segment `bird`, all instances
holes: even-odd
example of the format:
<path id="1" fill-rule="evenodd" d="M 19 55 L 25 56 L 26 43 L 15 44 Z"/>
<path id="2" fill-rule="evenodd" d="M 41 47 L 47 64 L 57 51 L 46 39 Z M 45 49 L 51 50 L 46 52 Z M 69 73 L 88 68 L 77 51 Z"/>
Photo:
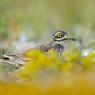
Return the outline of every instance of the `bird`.
<path id="1" fill-rule="evenodd" d="M 67 32 L 66 32 L 63 30 L 58 30 L 54 32 L 53 33 L 51 36 L 51 41 L 50 42 L 46 44 L 40 45 L 34 48 L 31 48 L 27 50 L 20 54 L 7 54 L 3 55 L 1 59 L 0 58 L 0 62 L 5 63 L 9 65 L 14 66 L 17 68 L 15 69 L 19 69 L 19 67 L 24 65 L 26 62 L 27 61 L 29 60 L 26 58 L 25 59 L 25 55 L 29 52 L 34 50 L 38 50 L 42 52 L 46 53 L 50 50 L 55 50 L 53 51 L 57 52 L 58 58 L 61 58 L 62 55 L 64 50 L 64 47 L 62 43 L 66 40 L 76 41 L 77 39 L 76 38 L 72 38 L 68 36 Z"/>
<path id="2" fill-rule="evenodd" d="M 52 38 L 53 38 L 53 40 L 52 45 L 54 46 L 52 46 L 55 52 L 56 50 L 57 53 L 59 58 L 61 58 L 62 54 L 63 54 L 64 48 L 63 42 L 67 40 L 76 41 L 77 39 L 76 38 L 72 38 L 68 36 L 67 32 L 66 32 L 62 30 L 60 31 L 55 31 Z"/>

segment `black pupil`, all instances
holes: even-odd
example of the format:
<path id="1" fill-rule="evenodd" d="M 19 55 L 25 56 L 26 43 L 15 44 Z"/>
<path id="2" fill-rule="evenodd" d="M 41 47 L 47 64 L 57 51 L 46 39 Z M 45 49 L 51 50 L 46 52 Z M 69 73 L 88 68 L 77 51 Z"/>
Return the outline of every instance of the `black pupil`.
<path id="1" fill-rule="evenodd" d="M 64 37 L 63 33 L 59 33 L 54 37 L 59 38 L 60 38 Z"/>

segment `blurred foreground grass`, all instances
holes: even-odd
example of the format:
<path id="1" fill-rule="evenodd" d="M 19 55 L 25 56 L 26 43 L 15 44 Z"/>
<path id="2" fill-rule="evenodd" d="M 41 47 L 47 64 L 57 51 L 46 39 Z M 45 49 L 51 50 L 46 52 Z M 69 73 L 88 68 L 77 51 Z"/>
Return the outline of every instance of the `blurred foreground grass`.
<path id="1" fill-rule="evenodd" d="M 36 83 L 32 83 L 32 82 L 28 84 L 23 84 L 11 83 L 5 84 L 5 83 L 0 85 L 0 94 L 3 95 L 95 95 L 95 83 L 94 78 L 95 80 L 95 75 L 91 73 L 81 73 L 83 74 L 78 74 L 66 75 L 65 73 L 64 77 L 59 78 L 61 77 L 52 78 L 51 80 L 50 76 L 46 82 L 44 82 L 44 86 L 42 83 L 38 84 Z"/>
<path id="2" fill-rule="evenodd" d="M 61 59 L 58 59 L 56 53 L 50 50 L 48 54 L 45 54 L 39 51 L 29 51 L 26 56 L 29 60 L 26 64 L 27 65 L 23 66 L 20 70 L 13 70 L 15 71 L 11 73 L 7 75 L 8 74 L 2 75 L 4 74 L 4 70 L 3 69 L 3 73 L 0 74 L 1 83 L 0 81 L 0 95 L 95 95 L 95 55 L 95 50 L 84 50 L 80 51 L 79 49 L 75 48 L 71 48 L 70 50 L 66 51 L 64 51 L 64 53 Z M 91 52 L 86 52 L 89 51 Z"/>

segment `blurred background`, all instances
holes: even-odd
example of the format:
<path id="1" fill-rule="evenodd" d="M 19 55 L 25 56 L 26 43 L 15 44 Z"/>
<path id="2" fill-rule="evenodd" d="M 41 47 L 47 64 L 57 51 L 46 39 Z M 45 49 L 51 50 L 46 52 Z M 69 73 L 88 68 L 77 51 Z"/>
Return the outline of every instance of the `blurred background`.
<path id="1" fill-rule="evenodd" d="M 65 51 L 62 57 L 62 60 L 58 59 L 58 57 L 51 52 L 50 53 L 50 57 L 48 57 L 44 55 L 39 52 L 34 51 L 36 52 L 30 54 L 31 61 L 27 62 L 27 63 L 24 67 L 19 70 L 17 70 L 16 66 L 14 66 L 6 64 L 2 64 L 0 63 L 0 95 L 39 95 L 34 93 L 40 93 L 40 95 L 91 95 L 95 95 L 95 0 L 0 0 L 0 57 L 5 53 L 15 52 L 17 53 L 29 48 L 34 47 L 39 44 L 48 43 L 51 39 L 51 35 L 54 31 L 58 30 L 62 30 L 67 31 L 69 36 L 72 37 L 76 38 L 79 40 L 77 42 L 73 42 L 67 43 L 65 45 L 69 44 L 68 45 L 69 50 Z M 20 61 L 18 60 L 15 62 L 19 64 L 12 63 L 10 64 L 19 65 Z M 4 60 L 7 61 L 8 59 Z M 6 83 L 7 80 L 7 85 Z M 22 84 L 17 84 L 20 83 Z"/>
<path id="2" fill-rule="evenodd" d="M 64 30 L 70 33 L 68 34 L 70 35 L 77 38 L 78 38 L 82 46 L 86 48 L 95 48 L 95 0 L 18 0 L 0 0 L 0 47 L 3 48 L 9 48 L 14 47 L 17 49 L 21 48 L 21 44 L 23 47 L 23 42 L 25 46 L 25 43 L 29 44 L 26 46 L 30 47 L 34 46 L 37 42 L 42 41 L 47 41 L 48 38 L 50 34 L 56 30 Z"/>

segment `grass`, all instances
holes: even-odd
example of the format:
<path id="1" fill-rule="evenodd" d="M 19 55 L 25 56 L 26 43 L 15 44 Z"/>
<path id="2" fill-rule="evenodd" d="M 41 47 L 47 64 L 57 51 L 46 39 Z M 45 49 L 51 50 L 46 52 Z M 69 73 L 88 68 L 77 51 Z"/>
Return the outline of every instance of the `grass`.
<path id="1" fill-rule="evenodd" d="M 66 51 L 64 51 L 64 53 L 61 59 L 59 59 L 54 51 L 49 51 L 48 55 L 39 51 L 30 51 L 24 56 L 29 59 L 25 66 L 24 66 L 19 70 L 15 71 L 8 76 L 8 77 L 1 74 L 2 79 L 0 85 L 0 94 L 7 95 L 95 95 L 95 89 L 94 91 L 95 85 L 95 50 L 90 50 L 90 52 L 87 52 L 87 50 L 80 51 L 79 49 L 75 48 L 71 48 L 70 50 Z"/>

